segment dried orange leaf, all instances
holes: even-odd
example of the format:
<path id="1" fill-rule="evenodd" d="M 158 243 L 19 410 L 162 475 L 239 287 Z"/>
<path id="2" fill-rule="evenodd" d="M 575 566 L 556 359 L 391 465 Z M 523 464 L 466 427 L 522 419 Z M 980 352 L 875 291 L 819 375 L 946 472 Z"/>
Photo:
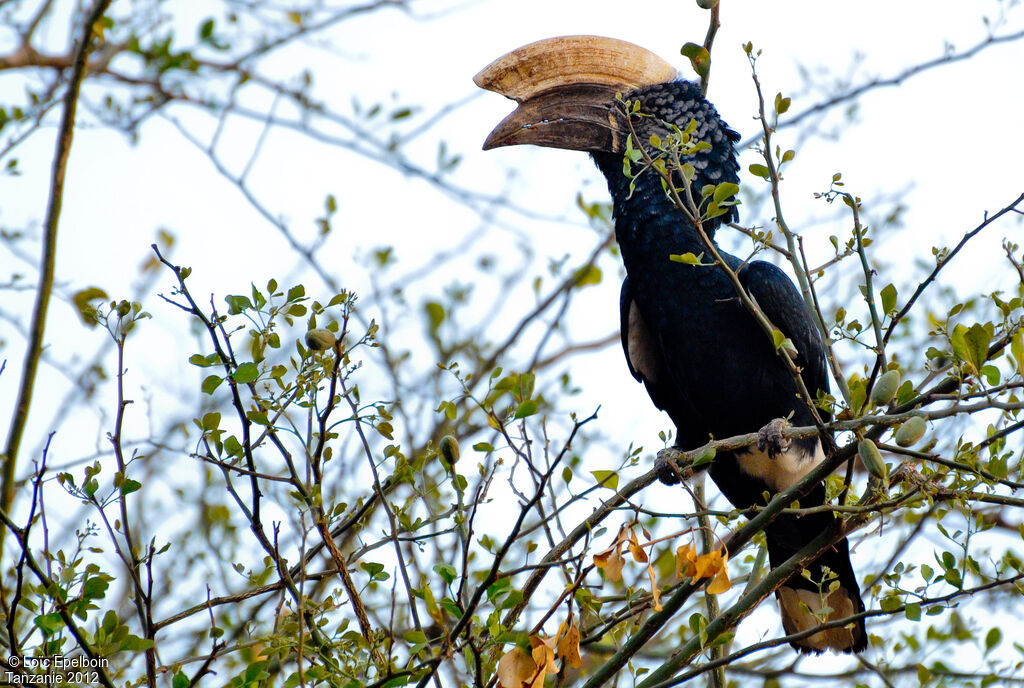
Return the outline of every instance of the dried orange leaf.
<path id="1" fill-rule="evenodd" d="M 501 688 L 523 688 L 524 685 L 531 686 L 538 671 L 537 665 L 533 658 L 518 647 L 514 647 L 511 651 L 502 656 L 498 663 L 497 674 Z"/>
<path id="2" fill-rule="evenodd" d="M 624 560 L 621 553 L 621 547 L 623 543 L 627 541 L 629 530 L 627 526 L 623 524 L 620 528 L 615 541 L 608 549 L 594 555 L 594 564 L 597 568 L 604 569 L 608 579 L 614 582 L 621 580 L 621 571 L 624 564 Z"/>
<path id="3" fill-rule="evenodd" d="M 634 560 L 640 563 L 648 563 L 648 558 L 642 547 L 639 544 L 635 534 L 630 529 L 629 538 L 629 549 L 634 558 Z"/>
<path id="4" fill-rule="evenodd" d="M 676 578 L 688 577 L 691 578 L 695 577 L 696 569 L 695 564 L 697 560 L 696 550 L 691 543 L 677 548 L 676 553 Z"/>
<path id="5" fill-rule="evenodd" d="M 696 571 L 694 577 L 699 579 L 704 578 L 711 578 L 724 566 L 724 562 L 721 550 L 716 550 L 698 557 L 696 564 Z"/>
<path id="6" fill-rule="evenodd" d="M 624 565 L 624 560 L 617 546 L 613 549 L 594 555 L 594 563 L 597 568 L 604 569 L 606 577 L 613 582 L 621 580 L 621 572 Z"/>
<path id="7" fill-rule="evenodd" d="M 657 584 L 655 572 L 652 564 L 648 563 L 647 570 L 650 579 L 653 602 L 653 607 L 655 611 L 662 611 L 662 605 L 660 604 L 661 590 Z"/>
<path id="8" fill-rule="evenodd" d="M 538 636 L 532 635 L 529 637 L 532 648 L 532 656 L 535 663 L 545 675 L 549 673 L 553 674 L 559 672 L 554 662 L 555 658 L 555 650 L 556 638 L 542 638 Z"/>
<path id="9" fill-rule="evenodd" d="M 565 630 L 565 621 L 560 627 L 558 635 L 557 651 L 557 655 L 565 661 L 571 668 L 579 668 L 582 664 L 582 660 L 580 654 L 580 631 L 574 620 L 569 627 Z"/>
<path id="10" fill-rule="evenodd" d="M 715 575 L 712 581 L 706 588 L 706 592 L 710 594 L 719 594 L 728 590 L 731 586 L 731 582 L 728 575 L 728 567 L 724 564 Z"/>

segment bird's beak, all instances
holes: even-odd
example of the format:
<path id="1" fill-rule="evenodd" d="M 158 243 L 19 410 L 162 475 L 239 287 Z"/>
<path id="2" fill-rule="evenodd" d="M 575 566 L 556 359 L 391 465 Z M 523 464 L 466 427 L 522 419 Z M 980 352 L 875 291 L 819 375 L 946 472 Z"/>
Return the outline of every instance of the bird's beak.
<path id="1" fill-rule="evenodd" d="M 621 152 L 626 140 L 626 123 L 617 106 L 616 96 L 644 86 L 672 81 L 679 76 L 674 67 L 653 53 L 628 42 L 596 36 L 567 36 L 542 40 L 519 48 L 497 59 L 477 74 L 473 81 L 481 88 L 499 93 L 518 102 L 518 107 L 491 132 L 482 147 L 486 150 L 503 146 L 527 144 L 582 151 L 604 151 Z"/>

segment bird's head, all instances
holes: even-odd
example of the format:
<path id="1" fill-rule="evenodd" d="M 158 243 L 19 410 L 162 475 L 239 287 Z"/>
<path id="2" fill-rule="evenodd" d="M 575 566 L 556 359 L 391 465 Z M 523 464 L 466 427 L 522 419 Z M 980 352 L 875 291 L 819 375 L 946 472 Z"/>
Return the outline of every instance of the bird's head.
<path id="1" fill-rule="evenodd" d="M 738 174 L 734 145 L 739 135 L 721 121 L 715 108 L 704 98 L 698 84 L 681 79 L 675 67 L 652 52 L 625 41 L 595 36 L 566 36 L 537 41 L 505 54 L 480 71 L 473 79 L 478 86 L 515 100 L 519 106 L 495 127 L 484 142 L 484 150 L 511 145 L 526 144 L 591 152 L 614 188 L 616 176 L 622 180 L 621 156 L 633 150 L 634 163 L 644 164 L 636 150 L 647 152 L 646 162 L 660 156 L 672 161 L 665 147 L 673 134 L 685 133 L 682 146 L 677 145 L 678 163 L 689 163 L 695 170 L 697 188 L 726 181 L 736 183 Z M 660 152 L 651 141 L 663 143 Z"/>

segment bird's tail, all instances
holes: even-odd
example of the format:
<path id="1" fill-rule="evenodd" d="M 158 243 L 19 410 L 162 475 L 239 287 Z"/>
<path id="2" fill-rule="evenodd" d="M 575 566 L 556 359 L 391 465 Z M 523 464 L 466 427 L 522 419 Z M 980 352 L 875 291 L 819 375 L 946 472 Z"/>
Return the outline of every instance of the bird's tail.
<path id="1" fill-rule="evenodd" d="M 862 612 L 864 607 L 856 577 L 851 564 L 847 539 L 843 538 L 825 551 L 802 571 L 796 573 L 776 591 L 784 629 L 789 634 L 797 633 Z M 834 526 L 835 518 L 831 511 L 798 516 L 784 513 L 766 528 L 767 546 L 771 568 L 778 567 L 822 532 Z M 865 622 L 861 619 L 845 625 L 821 630 L 791 643 L 794 648 L 803 653 L 820 653 L 826 650 L 841 652 L 861 652 L 867 645 Z M 806 501 L 819 504 L 824 502 L 824 486 L 819 486 Z"/>

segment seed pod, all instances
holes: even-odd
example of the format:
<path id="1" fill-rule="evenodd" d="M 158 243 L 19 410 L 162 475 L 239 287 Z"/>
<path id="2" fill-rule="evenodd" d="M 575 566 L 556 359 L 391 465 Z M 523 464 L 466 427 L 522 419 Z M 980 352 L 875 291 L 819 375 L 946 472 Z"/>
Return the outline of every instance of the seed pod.
<path id="1" fill-rule="evenodd" d="M 902 424 L 896 432 L 894 438 L 898 446 L 905 447 L 910 447 L 917 443 L 923 436 L 926 430 L 926 423 L 925 419 L 919 416 L 914 416 Z"/>
<path id="2" fill-rule="evenodd" d="M 304 339 L 306 344 L 309 349 L 317 351 L 322 351 L 330 349 L 334 347 L 336 343 L 336 338 L 334 334 L 326 329 L 314 329 L 307 332 Z"/>
<path id="3" fill-rule="evenodd" d="M 871 400 L 875 405 L 880 406 L 888 404 L 895 395 L 898 390 L 901 380 L 901 373 L 897 370 L 889 370 L 880 376 L 876 381 L 871 393 Z"/>
<path id="4" fill-rule="evenodd" d="M 719 0 L 696 0 L 699 7 L 703 9 L 711 9 L 719 4 Z"/>
<path id="5" fill-rule="evenodd" d="M 442 437 L 439 443 L 439 447 L 442 459 L 442 463 L 449 471 L 460 458 L 460 450 L 458 442 L 456 438 L 450 434 Z"/>
<path id="6" fill-rule="evenodd" d="M 867 470 L 874 476 L 886 481 L 888 477 L 887 468 L 875 443 L 871 439 L 860 440 L 858 447 L 858 453 Z"/>

